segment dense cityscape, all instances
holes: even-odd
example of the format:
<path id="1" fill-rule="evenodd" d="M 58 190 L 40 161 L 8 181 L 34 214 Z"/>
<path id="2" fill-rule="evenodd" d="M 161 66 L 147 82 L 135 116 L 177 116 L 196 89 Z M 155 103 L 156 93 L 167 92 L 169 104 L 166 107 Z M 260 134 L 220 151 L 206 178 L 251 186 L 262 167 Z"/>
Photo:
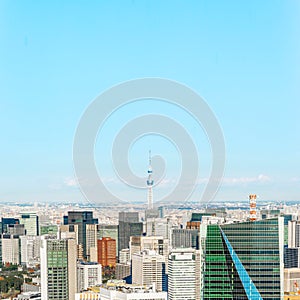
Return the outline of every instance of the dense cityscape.
<path id="1" fill-rule="evenodd" d="M 300 83 L 300 0 L 197 0 L 49 1 L 22 1 L 0 0 L 0 142 L 0 300 L 300 300 Z"/>
<path id="2" fill-rule="evenodd" d="M 156 207 L 153 201 L 153 185 L 151 159 L 150 160 L 147 183 L 147 204 L 94 207 L 90 205 L 83 206 L 71 204 L 4 204 L 0 205 L 1 221 L 1 248 L 0 299 L 74 300 L 85 299 L 142 299 L 176 300 L 225 299 L 300 299 L 300 268 L 300 205 L 296 203 L 257 203 L 257 196 L 253 194 L 249 195 L 249 201 L 238 203 L 212 203 L 208 205 L 180 205 L 172 204 Z"/>

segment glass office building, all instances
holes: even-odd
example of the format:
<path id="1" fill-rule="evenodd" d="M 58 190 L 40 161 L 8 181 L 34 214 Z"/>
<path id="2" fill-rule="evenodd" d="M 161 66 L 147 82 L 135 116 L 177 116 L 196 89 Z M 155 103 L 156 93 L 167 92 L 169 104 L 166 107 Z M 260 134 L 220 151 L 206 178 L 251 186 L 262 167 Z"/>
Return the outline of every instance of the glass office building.
<path id="1" fill-rule="evenodd" d="M 260 221 L 237 223 L 222 225 L 201 225 L 202 277 L 201 292 L 203 299 L 267 299 L 278 300 L 283 298 L 283 240 L 284 226 L 282 216 L 277 218 L 260 220 Z"/>

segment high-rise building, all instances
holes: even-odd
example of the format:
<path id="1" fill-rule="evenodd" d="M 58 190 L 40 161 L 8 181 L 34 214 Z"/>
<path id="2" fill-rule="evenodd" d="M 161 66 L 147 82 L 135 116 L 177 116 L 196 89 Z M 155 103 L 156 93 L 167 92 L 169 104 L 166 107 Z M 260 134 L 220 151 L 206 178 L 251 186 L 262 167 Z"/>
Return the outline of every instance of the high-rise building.
<path id="1" fill-rule="evenodd" d="M 77 249 L 75 239 L 48 239 L 43 237 L 41 245 L 41 290 L 42 300 L 75 300 L 76 287 L 77 283 L 77 274 L 76 270 L 77 262 Z"/>
<path id="2" fill-rule="evenodd" d="M 220 225 L 201 225 L 201 229 L 202 273 L 202 299 L 268 299 L 277 300 L 283 299 L 283 217 L 271 219 Z"/>
<path id="3" fill-rule="evenodd" d="M 131 276 L 131 266 L 130 264 L 118 263 L 116 265 L 116 270 L 115 275 L 117 280 L 122 280 L 126 278 L 127 277 Z"/>
<path id="4" fill-rule="evenodd" d="M 96 286 L 97 285 L 102 284 L 102 269 L 101 265 L 95 262 L 84 262 L 82 261 L 77 264 L 77 292 L 81 292 L 86 290 L 90 287 Z"/>
<path id="5" fill-rule="evenodd" d="M 300 268 L 300 248 L 284 248 L 284 268 Z"/>
<path id="6" fill-rule="evenodd" d="M 1 233 L 8 233 L 8 228 L 7 230 L 8 225 L 19 224 L 20 224 L 20 223 L 19 219 L 13 218 L 1 218 Z"/>
<path id="7" fill-rule="evenodd" d="M 144 250 L 143 252 L 132 254 L 132 283 L 140 285 L 151 285 L 155 284 L 157 291 L 163 291 L 163 281 L 165 278 L 165 267 L 164 269 L 165 261 L 165 257 L 161 255 L 158 255 L 155 251 L 151 250 Z"/>
<path id="8" fill-rule="evenodd" d="M 2 262 L 3 264 L 7 263 L 12 264 L 20 264 L 20 246 L 19 237 L 20 236 L 16 235 L 3 234 L 2 237 L 2 244 L 1 248 L 2 252 Z"/>
<path id="9" fill-rule="evenodd" d="M 112 239 L 109 237 L 104 237 L 100 239 L 99 239 L 97 243 L 98 243 L 98 263 L 99 263 L 103 266 L 116 266 L 116 240 Z"/>
<path id="10" fill-rule="evenodd" d="M 156 251 L 156 253 L 165 257 L 166 266 L 166 270 L 167 268 L 168 262 L 167 264 L 168 259 L 169 249 L 169 243 L 167 239 L 165 239 L 161 236 L 141 236 L 137 237 L 130 237 L 130 258 L 131 260 L 133 254 L 135 253 L 139 253 L 145 250 L 152 250 Z"/>
<path id="11" fill-rule="evenodd" d="M 171 237 L 172 243 L 172 247 L 175 248 L 192 248 L 199 249 L 199 230 L 197 229 L 172 229 L 172 239 Z"/>
<path id="12" fill-rule="evenodd" d="M 143 232 L 143 223 L 139 221 L 139 216 L 138 212 L 120 212 L 119 215 L 119 221 L 118 242 L 118 248 L 119 246 L 118 252 L 123 249 L 125 249 L 129 247 L 129 243 L 131 235 L 132 236 L 141 236 Z"/>
<path id="13" fill-rule="evenodd" d="M 95 258 L 97 257 L 97 224 L 87 224 L 86 227 L 86 252 L 87 260 L 90 261 L 96 261 Z M 96 252 L 96 254 L 93 254 L 93 251 Z"/>
<path id="14" fill-rule="evenodd" d="M 39 236 L 30 236 L 24 235 L 26 236 L 20 236 L 21 254 L 21 264 L 25 265 L 28 267 L 36 267 L 39 263 L 40 265 L 40 255 L 41 237 Z"/>
<path id="15" fill-rule="evenodd" d="M 93 212 L 91 211 L 69 211 L 67 216 L 64 217 L 64 225 L 69 225 L 73 224 L 74 225 L 78 225 L 78 244 L 81 244 L 83 248 L 83 255 L 86 259 L 87 257 L 87 247 L 86 243 L 87 225 L 90 224 L 98 224 L 98 219 L 93 218 Z"/>
<path id="16" fill-rule="evenodd" d="M 168 299 L 171 300 L 183 300 L 181 299 L 190 300 L 196 300 L 196 257 L 194 249 L 183 249 L 174 249 L 170 252 L 169 257 L 169 262 L 168 285 Z"/>
<path id="17" fill-rule="evenodd" d="M 39 235 L 39 219 L 38 215 L 34 212 L 25 212 L 21 214 L 20 223 L 20 224 L 24 224 L 25 229 L 26 231 L 26 235 L 35 235 L 35 236 Z"/>
<path id="18" fill-rule="evenodd" d="M 169 233 L 171 225 L 169 220 L 164 218 L 147 218 L 146 223 L 146 235 L 149 236 L 163 236 L 163 238 L 168 239 L 169 237 Z"/>
<path id="19" fill-rule="evenodd" d="M 120 264 L 130 264 L 130 249 L 123 249 L 120 251 L 119 260 Z"/>
<path id="20" fill-rule="evenodd" d="M 99 224 L 97 227 L 97 239 L 100 239 L 104 237 L 109 237 L 116 240 L 116 256 L 118 256 L 118 225 L 104 224 Z"/>
<path id="21" fill-rule="evenodd" d="M 24 224 L 10 224 L 8 225 L 7 226 L 7 233 L 11 235 L 17 235 L 21 236 L 26 234 L 26 232 Z"/>
<path id="22" fill-rule="evenodd" d="M 288 222 L 288 248 L 291 248 L 300 247 L 300 222 L 298 221 L 293 220 Z"/>

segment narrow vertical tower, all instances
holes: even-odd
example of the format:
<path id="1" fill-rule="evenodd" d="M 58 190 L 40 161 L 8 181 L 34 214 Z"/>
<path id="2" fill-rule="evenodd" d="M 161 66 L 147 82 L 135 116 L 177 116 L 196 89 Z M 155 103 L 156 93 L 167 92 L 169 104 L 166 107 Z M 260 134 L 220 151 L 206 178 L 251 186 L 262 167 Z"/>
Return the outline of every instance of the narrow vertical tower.
<path id="1" fill-rule="evenodd" d="M 148 188 L 148 209 L 152 209 L 153 207 L 153 190 L 152 190 L 154 182 L 152 178 L 152 173 L 151 156 L 151 150 L 149 150 L 149 161 L 148 174 L 147 184 Z"/>
<path id="2" fill-rule="evenodd" d="M 250 196 L 249 194 L 250 210 L 250 221 L 255 221 L 257 219 L 256 210 L 256 201 L 257 195 L 253 194 L 251 194 Z"/>

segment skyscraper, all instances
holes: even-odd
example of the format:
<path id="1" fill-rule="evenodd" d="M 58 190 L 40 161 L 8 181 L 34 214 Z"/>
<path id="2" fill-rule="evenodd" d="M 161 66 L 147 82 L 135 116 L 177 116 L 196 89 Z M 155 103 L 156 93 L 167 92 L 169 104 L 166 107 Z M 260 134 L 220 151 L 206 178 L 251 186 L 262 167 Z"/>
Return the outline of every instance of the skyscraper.
<path id="1" fill-rule="evenodd" d="M 165 268 L 164 269 L 165 261 L 165 257 L 157 254 L 154 250 L 144 250 L 143 252 L 132 254 L 132 283 L 140 285 L 151 285 L 155 284 L 157 292 L 161 292 L 163 289 L 163 281 L 165 277 L 165 272 L 164 274 Z"/>
<path id="2" fill-rule="evenodd" d="M 34 212 L 25 212 L 21 214 L 20 223 L 20 224 L 24 224 L 25 229 L 26 231 L 26 235 L 39 235 L 39 219 L 38 215 Z"/>
<path id="3" fill-rule="evenodd" d="M 98 223 L 98 219 L 94 219 L 93 216 L 93 212 L 91 211 L 69 211 L 67 216 L 64 217 L 64 221 L 65 225 L 69 225 L 71 224 L 78 225 L 78 243 L 82 245 L 83 249 L 83 255 L 86 259 L 87 257 L 86 236 L 86 225 L 91 224 L 96 224 Z"/>
<path id="4" fill-rule="evenodd" d="M 13 218 L 1 218 L 1 233 L 8 233 L 8 225 L 19 224 L 20 224 L 20 223 L 19 219 Z"/>
<path id="5" fill-rule="evenodd" d="M 116 256 L 118 256 L 118 225 L 104 224 L 100 224 L 98 225 L 97 226 L 97 239 L 101 239 L 103 237 L 109 237 L 116 240 Z"/>
<path id="6" fill-rule="evenodd" d="M 109 237 L 103 237 L 97 241 L 98 245 L 98 263 L 99 263 L 103 266 L 116 266 L 116 240 L 112 239 Z"/>
<path id="7" fill-rule="evenodd" d="M 194 249 L 183 249 L 173 249 L 169 255 L 168 288 L 168 300 L 181 300 L 183 299 L 188 300 L 196 300 L 196 257 Z"/>
<path id="8" fill-rule="evenodd" d="M 143 223 L 139 221 L 139 216 L 138 212 L 120 212 L 119 215 L 119 221 L 118 242 L 118 247 L 119 247 L 118 251 L 128 248 L 129 246 L 130 237 L 133 236 L 141 236 L 143 232 Z"/>
<path id="9" fill-rule="evenodd" d="M 172 243 L 172 247 L 175 248 L 192 248 L 199 249 L 199 230 L 197 229 L 172 229 L 172 239 L 171 237 Z"/>
<path id="10" fill-rule="evenodd" d="M 283 295 L 283 217 L 248 222 L 219 225 L 201 225 L 201 243 L 203 268 L 202 287 L 202 295 L 203 299 L 263 299 L 281 300 Z"/>
<path id="11" fill-rule="evenodd" d="M 42 300 L 75 300 L 75 297 L 77 281 L 76 263 L 77 251 L 76 243 L 74 239 L 47 239 L 47 237 L 43 237 L 41 245 L 41 292 Z"/>
<path id="12" fill-rule="evenodd" d="M 2 237 L 2 243 L 1 247 L 2 253 L 2 260 L 3 264 L 7 263 L 14 264 L 20 264 L 20 246 L 19 237 L 20 236 L 16 235 L 3 234 Z"/>

